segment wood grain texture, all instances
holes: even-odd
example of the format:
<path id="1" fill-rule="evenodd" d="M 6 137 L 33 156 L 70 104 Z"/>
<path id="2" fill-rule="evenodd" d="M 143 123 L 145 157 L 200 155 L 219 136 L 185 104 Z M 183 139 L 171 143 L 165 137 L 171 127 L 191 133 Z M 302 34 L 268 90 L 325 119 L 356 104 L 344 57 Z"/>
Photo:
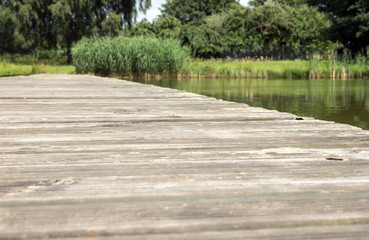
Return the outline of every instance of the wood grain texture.
<path id="1" fill-rule="evenodd" d="M 0 239 L 80 239 L 89 238 L 112 239 L 323 239 L 366 239 L 369 234 L 369 132 L 352 126 L 305 118 L 298 122 L 293 115 L 220 100 L 176 90 L 162 88 L 114 79 L 76 75 L 36 75 L 28 77 L 0 78 Z"/>

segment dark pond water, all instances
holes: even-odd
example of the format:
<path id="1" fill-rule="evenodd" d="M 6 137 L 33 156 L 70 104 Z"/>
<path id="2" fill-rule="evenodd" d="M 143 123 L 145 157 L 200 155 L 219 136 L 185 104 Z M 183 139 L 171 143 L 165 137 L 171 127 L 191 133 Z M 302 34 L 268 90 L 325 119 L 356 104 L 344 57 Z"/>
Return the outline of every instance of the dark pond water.
<path id="1" fill-rule="evenodd" d="M 246 103 L 251 106 L 267 108 L 285 112 L 289 112 L 301 116 L 313 117 L 317 119 L 326 120 L 349 124 L 368 130 L 369 130 L 369 80 L 296 80 L 269 80 L 221 79 L 196 79 L 184 80 L 160 80 L 138 81 L 143 83 L 183 90 L 230 101 Z"/>

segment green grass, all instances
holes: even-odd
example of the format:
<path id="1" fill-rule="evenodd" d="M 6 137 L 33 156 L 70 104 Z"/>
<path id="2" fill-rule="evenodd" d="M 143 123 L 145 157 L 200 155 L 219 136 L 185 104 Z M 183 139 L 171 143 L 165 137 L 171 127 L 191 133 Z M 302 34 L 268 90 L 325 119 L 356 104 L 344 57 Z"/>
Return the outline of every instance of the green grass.
<path id="1" fill-rule="evenodd" d="M 0 63 L 0 77 L 11 76 L 25 75 L 40 74 L 74 74 L 75 72 L 75 68 L 74 66 L 66 65 L 35 65 L 37 64 L 27 65 L 10 63 L 3 61 L 1 62 Z"/>
<path id="2" fill-rule="evenodd" d="M 275 78 L 298 79 L 307 78 L 311 79 L 328 78 L 337 79 L 360 78 L 364 78 L 369 76 L 369 64 L 365 62 L 359 62 L 353 61 L 349 63 L 344 63 L 339 61 L 329 60 L 306 60 L 284 61 L 266 61 L 244 60 L 194 60 L 189 64 L 185 65 L 180 72 L 180 76 L 184 77 L 223 78 Z"/>

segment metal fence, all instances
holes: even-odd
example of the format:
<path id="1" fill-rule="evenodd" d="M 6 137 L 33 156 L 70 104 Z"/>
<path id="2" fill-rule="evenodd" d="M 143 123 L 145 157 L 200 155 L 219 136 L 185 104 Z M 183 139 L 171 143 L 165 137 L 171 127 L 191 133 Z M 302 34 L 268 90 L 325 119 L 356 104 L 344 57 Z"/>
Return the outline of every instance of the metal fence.
<path id="1" fill-rule="evenodd" d="M 310 47 L 304 46 L 290 45 L 268 45 L 264 46 L 232 46 L 226 51 L 217 54 L 217 57 L 222 58 L 244 58 L 259 59 L 282 60 L 308 59 L 314 59 L 312 58 L 320 59 L 326 57 L 323 52 Z"/>

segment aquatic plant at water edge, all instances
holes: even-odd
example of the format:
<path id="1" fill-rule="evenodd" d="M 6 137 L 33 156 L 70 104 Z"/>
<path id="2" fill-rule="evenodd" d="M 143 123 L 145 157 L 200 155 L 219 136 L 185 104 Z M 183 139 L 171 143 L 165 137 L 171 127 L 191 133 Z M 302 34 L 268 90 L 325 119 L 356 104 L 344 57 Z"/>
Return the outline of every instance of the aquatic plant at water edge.
<path id="1" fill-rule="evenodd" d="M 271 78 L 296 79 L 318 79 L 322 78 L 341 79 L 364 78 L 369 77 L 369 65 L 362 60 L 361 61 L 357 60 L 349 62 L 345 62 L 337 60 L 297 60 L 293 61 L 289 60 L 284 61 L 256 60 L 243 59 L 229 60 L 224 59 L 222 60 L 211 59 L 209 60 L 195 59 L 181 69 L 180 74 L 183 78 L 189 77 L 194 78 Z"/>
<path id="2" fill-rule="evenodd" d="M 173 74 L 178 73 L 185 61 L 189 60 L 189 50 L 181 46 L 179 41 L 168 39 L 166 40 L 154 38 L 147 38 L 141 37 L 129 38 L 115 37 L 117 38 L 83 39 L 76 44 L 72 49 L 73 63 L 76 67 L 77 73 L 92 73 L 100 75 L 107 75 L 116 73 L 122 75 L 130 75 L 139 76 L 143 74 Z"/>

